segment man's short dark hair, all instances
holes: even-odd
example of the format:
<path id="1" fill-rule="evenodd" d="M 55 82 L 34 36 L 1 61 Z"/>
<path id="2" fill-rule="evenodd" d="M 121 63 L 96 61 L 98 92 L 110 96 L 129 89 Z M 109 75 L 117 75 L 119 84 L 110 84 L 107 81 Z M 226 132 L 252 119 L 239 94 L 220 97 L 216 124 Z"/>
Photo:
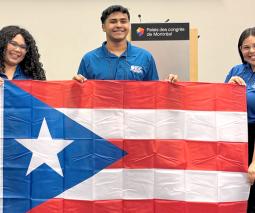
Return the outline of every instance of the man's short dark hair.
<path id="1" fill-rule="evenodd" d="M 107 8 L 102 12 L 101 19 L 102 24 L 104 24 L 106 19 L 113 13 L 116 12 L 120 12 L 126 14 L 127 14 L 129 21 L 130 19 L 130 15 L 128 9 L 120 5 L 113 5 Z"/>

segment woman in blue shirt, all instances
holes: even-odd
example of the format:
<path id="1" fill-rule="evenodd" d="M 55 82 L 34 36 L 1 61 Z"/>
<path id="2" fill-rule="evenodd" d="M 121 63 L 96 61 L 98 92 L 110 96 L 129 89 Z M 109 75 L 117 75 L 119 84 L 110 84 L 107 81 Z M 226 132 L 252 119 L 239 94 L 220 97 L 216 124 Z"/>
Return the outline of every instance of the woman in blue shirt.
<path id="1" fill-rule="evenodd" d="M 234 66 L 230 71 L 226 78 L 225 82 L 231 83 L 235 83 L 241 85 L 246 85 L 247 101 L 248 125 L 248 138 L 249 160 L 248 176 L 252 185 L 251 187 L 250 194 L 248 202 L 248 207 L 247 212 L 251 213 L 255 212 L 255 187 L 254 183 L 255 177 L 255 154 L 254 150 L 255 132 L 255 73 L 255 27 L 253 28 L 249 28 L 243 31 L 239 39 L 238 45 L 238 49 L 242 62 L 242 64 Z"/>
<path id="2" fill-rule="evenodd" d="M 45 72 L 39 60 L 40 56 L 38 52 L 38 49 L 35 41 L 31 34 L 26 30 L 17 26 L 6 26 L 0 30 L 0 84 L 2 84 L 4 79 L 10 79 L 8 80 L 16 79 L 23 80 L 27 79 L 42 80 L 46 80 Z"/>

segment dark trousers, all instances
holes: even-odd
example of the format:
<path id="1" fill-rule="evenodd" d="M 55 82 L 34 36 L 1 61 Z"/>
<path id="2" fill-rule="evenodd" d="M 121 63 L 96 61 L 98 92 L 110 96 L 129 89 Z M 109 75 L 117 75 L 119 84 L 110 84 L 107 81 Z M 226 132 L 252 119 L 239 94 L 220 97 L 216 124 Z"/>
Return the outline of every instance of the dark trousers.
<path id="1" fill-rule="evenodd" d="M 248 157 L 249 166 L 252 160 L 254 147 L 255 137 L 255 124 L 248 124 Z M 248 204 L 247 213 L 255 213 L 255 184 L 253 184 L 250 189 L 249 199 L 248 200 Z"/>

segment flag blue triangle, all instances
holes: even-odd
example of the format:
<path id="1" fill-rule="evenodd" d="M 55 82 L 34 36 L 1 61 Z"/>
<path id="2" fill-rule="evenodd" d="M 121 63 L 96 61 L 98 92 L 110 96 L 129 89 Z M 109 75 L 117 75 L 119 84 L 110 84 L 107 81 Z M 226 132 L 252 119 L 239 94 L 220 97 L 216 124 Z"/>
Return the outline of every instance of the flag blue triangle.
<path id="1" fill-rule="evenodd" d="M 117 147 L 108 141 L 71 119 L 61 112 L 49 106 L 18 87 L 9 81 L 5 81 L 4 88 L 4 102 L 3 121 L 4 125 L 3 160 L 3 212 L 10 212 L 21 213 L 26 212 L 33 208 L 71 188 L 94 175 L 113 163 L 125 156 L 127 153 Z M 44 118 L 47 122 L 48 126 L 52 138 L 59 139 L 73 140 L 73 142 L 59 153 L 58 156 L 63 173 L 63 177 L 47 165 L 43 164 L 33 171 L 28 176 L 26 173 L 33 153 L 20 144 L 16 139 L 28 139 L 30 138 L 37 139 Z"/>

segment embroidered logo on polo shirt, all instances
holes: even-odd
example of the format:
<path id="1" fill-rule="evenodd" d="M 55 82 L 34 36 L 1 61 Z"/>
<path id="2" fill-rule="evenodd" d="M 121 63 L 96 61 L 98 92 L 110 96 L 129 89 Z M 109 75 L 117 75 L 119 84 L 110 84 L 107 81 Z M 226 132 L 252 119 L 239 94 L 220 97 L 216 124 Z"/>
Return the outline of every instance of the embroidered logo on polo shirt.
<path id="1" fill-rule="evenodd" d="M 141 66 L 139 66 L 131 65 L 130 70 L 133 72 L 138 73 L 142 73 L 142 71 L 143 71 Z"/>

